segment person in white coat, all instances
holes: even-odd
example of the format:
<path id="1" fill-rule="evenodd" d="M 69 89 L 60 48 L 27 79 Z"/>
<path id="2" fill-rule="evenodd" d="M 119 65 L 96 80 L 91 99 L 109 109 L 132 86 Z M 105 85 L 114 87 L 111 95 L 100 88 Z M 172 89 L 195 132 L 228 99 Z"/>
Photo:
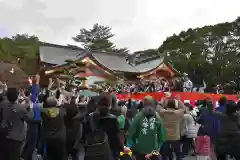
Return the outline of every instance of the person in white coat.
<path id="1" fill-rule="evenodd" d="M 183 91 L 186 92 L 192 92 L 193 84 L 191 80 L 187 77 L 184 78 L 183 87 Z"/>
<path id="2" fill-rule="evenodd" d="M 188 108 L 184 115 L 184 119 L 183 117 L 184 123 L 184 138 L 182 142 L 183 142 L 183 147 L 182 151 L 184 155 L 188 155 L 190 151 L 194 150 L 194 140 L 197 136 L 198 132 L 198 130 L 200 126 L 196 121 L 197 114 L 194 110 L 194 109 L 191 104 L 187 103 L 185 103 L 185 106 Z"/>
<path id="3" fill-rule="evenodd" d="M 200 124 L 197 123 L 196 118 L 196 114 L 191 114 L 195 112 L 192 112 L 193 108 L 191 106 L 189 110 L 185 115 L 184 113 L 185 126 L 186 124 L 185 136 L 186 136 L 184 144 L 185 145 L 184 148 L 184 154 L 188 154 L 190 150 L 193 150 L 193 152 L 195 147 L 194 142 L 194 141 L 197 136 L 200 125 Z"/>

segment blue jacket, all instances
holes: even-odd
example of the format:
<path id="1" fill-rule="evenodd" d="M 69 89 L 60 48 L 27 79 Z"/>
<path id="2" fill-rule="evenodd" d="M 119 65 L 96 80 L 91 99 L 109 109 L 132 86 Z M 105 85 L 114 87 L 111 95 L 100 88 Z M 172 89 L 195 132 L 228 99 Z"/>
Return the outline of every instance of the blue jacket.
<path id="1" fill-rule="evenodd" d="M 33 86 L 32 84 L 31 91 L 31 100 L 33 104 L 33 111 L 34 117 L 33 115 L 33 120 L 38 121 L 42 120 L 41 119 L 40 111 L 38 106 L 37 99 L 39 89 L 39 85 L 35 84 Z"/>
<path id="2" fill-rule="evenodd" d="M 216 112 L 223 113 L 225 109 L 225 106 L 224 105 L 220 105 L 220 106 L 216 108 Z"/>
<path id="3" fill-rule="evenodd" d="M 201 125 L 200 129 L 199 130 L 198 135 L 206 135 L 210 137 L 212 142 L 214 142 L 219 132 L 220 126 L 220 122 L 218 114 L 214 113 L 202 113 L 202 115 L 200 115 L 199 122 Z"/>

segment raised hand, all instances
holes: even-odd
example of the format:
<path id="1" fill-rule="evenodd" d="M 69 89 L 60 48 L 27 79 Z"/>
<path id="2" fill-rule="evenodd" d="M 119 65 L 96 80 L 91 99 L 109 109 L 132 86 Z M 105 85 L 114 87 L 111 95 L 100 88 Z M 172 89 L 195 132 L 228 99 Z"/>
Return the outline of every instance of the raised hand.
<path id="1" fill-rule="evenodd" d="M 30 77 L 28 77 L 28 81 L 31 86 L 32 84 L 32 78 Z"/>
<path id="2" fill-rule="evenodd" d="M 39 84 L 40 80 L 40 75 L 38 74 L 37 73 L 35 77 L 36 79 L 36 84 Z"/>

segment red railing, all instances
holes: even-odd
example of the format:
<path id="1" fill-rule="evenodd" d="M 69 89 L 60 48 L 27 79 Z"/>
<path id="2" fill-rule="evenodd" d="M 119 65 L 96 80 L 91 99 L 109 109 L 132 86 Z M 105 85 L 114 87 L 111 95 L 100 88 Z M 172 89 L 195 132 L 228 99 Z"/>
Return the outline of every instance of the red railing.
<path id="1" fill-rule="evenodd" d="M 227 99 L 235 101 L 239 101 L 238 100 L 236 95 L 217 94 L 202 93 L 194 92 L 193 93 L 189 92 L 173 92 L 172 91 L 171 96 L 175 97 L 179 97 L 182 101 L 186 102 L 195 103 L 195 101 L 199 100 L 203 100 L 207 98 L 209 98 L 214 101 L 216 102 L 218 101 L 220 97 L 225 96 Z M 121 100 L 126 100 L 130 98 L 130 97 L 135 100 L 142 100 L 145 96 L 149 95 L 153 97 L 155 99 L 159 101 L 164 97 L 164 93 L 162 92 L 154 92 L 152 93 L 147 93 L 129 94 L 117 94 L 117 98 Z"/>

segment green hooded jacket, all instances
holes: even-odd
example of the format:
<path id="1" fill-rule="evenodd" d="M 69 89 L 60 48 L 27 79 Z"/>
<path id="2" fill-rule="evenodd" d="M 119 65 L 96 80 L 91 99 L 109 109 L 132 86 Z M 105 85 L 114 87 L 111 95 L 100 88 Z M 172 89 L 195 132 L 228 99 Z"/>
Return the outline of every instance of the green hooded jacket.
<path id="1" fill-rule="evenodd" d="M 131 149 L 135 152 L 143 154 L 147 154 L 152 152 L 153 150 L 160 149 L 161 144 L 165 141 L 166 137 L 165 130 L 163 126 L 162 121 L 159 115 L 156 112 L 156 116 L 150 118 L 146 118 L 143 112 L 139 112 L 135 117 L 128 131 L 127 138 L 127 143 L 130 148 L 131 145 Z"/>

